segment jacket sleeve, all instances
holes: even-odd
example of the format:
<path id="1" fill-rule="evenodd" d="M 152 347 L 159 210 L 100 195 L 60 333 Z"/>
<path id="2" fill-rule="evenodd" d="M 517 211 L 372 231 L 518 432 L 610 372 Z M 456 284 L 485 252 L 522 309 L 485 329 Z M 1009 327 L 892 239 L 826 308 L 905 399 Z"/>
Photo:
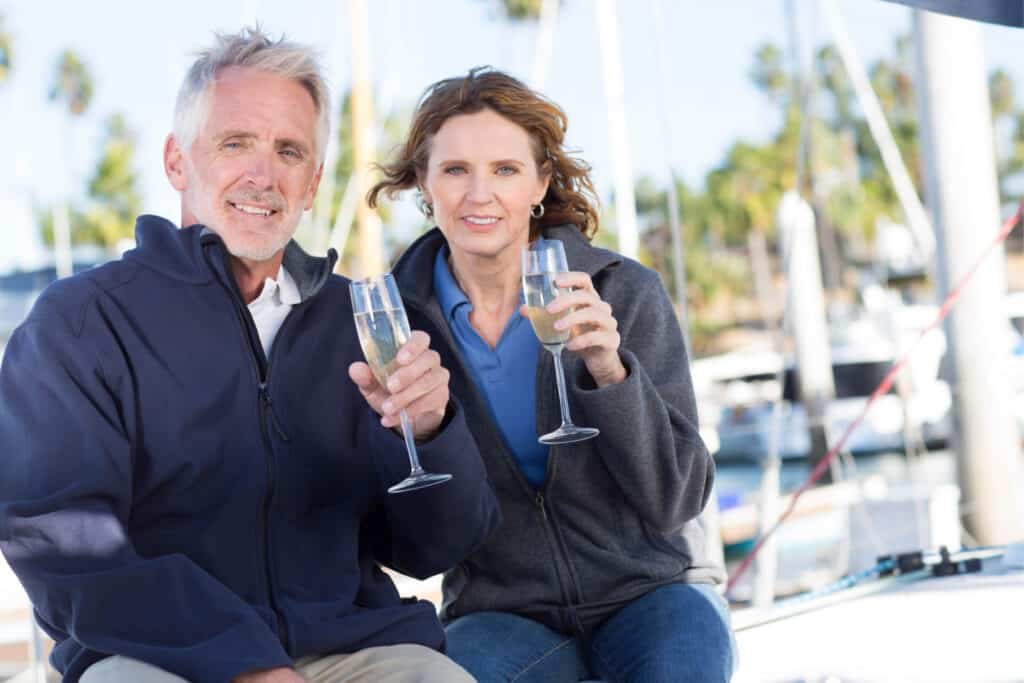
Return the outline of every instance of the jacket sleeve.
<path id="1" fill-rule="evenodd" d="M 597 388 L 580 358 L 567 354 L 571 390 L 585 414 L 585 423 L 601 429 L 596 445 L 601 458 L 625 498 L 649 524 L 662 533 L 674 532 L 699 514 L 707 502 L 714 476 L 714 463 L 698 432 L 696 405 L 683 338 L 674 310 L 660 279 L 652 272 L 643 283 L 643 288 L 613 306 L 621 337 L 620 356 L 628 374 L 623 383 Z M 607 277 L 616 277 L 613 270 Z"/>
<path id="2" fill-rule="evenodd" d="M 129 381 L 107 377 L 99 361 L 102 352 L 115 354 L 114 338 L 100 322 L 89 327 L 84 313 L 79 320 L 37 312 L 11 336 L 0 375 L 0 548 L 30 597 L 41 623 L 57 637 L 69 637 L 88 650 L 137 658 L 196 682 L 225 683 L 244 671 L 292 664 L 272 630 L 248 604 L 182 554 L 143 558 L 136 552 L 126 530 L 132 507 L 133 447 L 124 423 L 131 399 Z"/>
<path id="3" fill-rule="evenodd" d="M 416 491 L 388 495 L 385 489 L 408 476 L 410 467 L 403 440 L 391 431 L 381 427 L 378 416 L 368 408 L 368 419 L 361 421 L 360 440 L 381 457 L 376 457 L 381 487 L 382 503 L 371 525 L 374 530 L 373 548 L 377 561 L 408 576 L 423 579 L 450 569 L 483 543 L 501 521 L 499 507 L 477 447 L 466 425 L 463 411 L 453 399 L 441 431 L 428 442 L 417 444 L 418 455 L 424 469 L 430 472 L 452 474 L 449 481 Z"/>

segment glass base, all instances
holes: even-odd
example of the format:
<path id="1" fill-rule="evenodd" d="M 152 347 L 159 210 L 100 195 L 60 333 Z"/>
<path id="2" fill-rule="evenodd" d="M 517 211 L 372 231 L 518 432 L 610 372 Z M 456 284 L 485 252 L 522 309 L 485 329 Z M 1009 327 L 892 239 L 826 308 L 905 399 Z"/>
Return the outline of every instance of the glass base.
<path id="1" fill-rule="evenodd" d="M 449 481 L 453 476 L 450 474 L 438 474 L 421 471 L 420 473 L 411 475 L 398 483 L 388 488 L 388 494 L 395 494 L 414 491 L 426 488 Z"/>
<path id="2" fill-rule="evenodd" d="M 539 437 L 538 441 L 543 444 L 548 445 L 554 445 L 572 443 L 587 440 L 595 437 L 599 435 L 599 430 L 595 428 L 582 427 L 570 424 L 563 425 L 554 431 Z"/>

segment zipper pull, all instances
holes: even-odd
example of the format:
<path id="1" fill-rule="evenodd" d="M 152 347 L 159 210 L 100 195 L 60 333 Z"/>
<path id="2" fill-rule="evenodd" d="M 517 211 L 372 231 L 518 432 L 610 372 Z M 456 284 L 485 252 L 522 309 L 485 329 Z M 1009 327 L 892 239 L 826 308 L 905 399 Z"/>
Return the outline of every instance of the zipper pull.
<path id="1" fill-rule="evenodd" d="M 541 512 L 542 516 L 545 521 L 548 519 L 545 506 L 544 504 L 545 502 L 543 494 L 539 491 L 537 491 L 535 500 Z"/>
<path id="2" fill-rule="evenodd" d="M 270 421 L 278 435 L 285 443 L 291 440 L 284 431 L 282 426 L 274 410 L 271 398 L 267 386 L 265 382 L 261 382 L 259 386 L 259 391 L 262 403 L 267 413 L 269 413 Z"/>

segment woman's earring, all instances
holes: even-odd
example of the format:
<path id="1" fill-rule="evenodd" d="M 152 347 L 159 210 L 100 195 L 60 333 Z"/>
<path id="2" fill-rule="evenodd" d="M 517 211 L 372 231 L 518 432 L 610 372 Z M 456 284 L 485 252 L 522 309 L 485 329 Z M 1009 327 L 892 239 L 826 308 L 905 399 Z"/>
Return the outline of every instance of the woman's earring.
<path id="1" fill-rule="evenodd" d="M 540 203 L 532 206 L 530 211 L 530 215 L 534 218 L 538 219 L 544 216 L 545 212 L 545 208 L 544 204 Z"/>
<path id="2" fill-rule="evenodd" d="M 416 201 L 419 210 L 429 219 L 433 218 L 433 205 L 425 200 L 422 194 L 418 194 Z"/>

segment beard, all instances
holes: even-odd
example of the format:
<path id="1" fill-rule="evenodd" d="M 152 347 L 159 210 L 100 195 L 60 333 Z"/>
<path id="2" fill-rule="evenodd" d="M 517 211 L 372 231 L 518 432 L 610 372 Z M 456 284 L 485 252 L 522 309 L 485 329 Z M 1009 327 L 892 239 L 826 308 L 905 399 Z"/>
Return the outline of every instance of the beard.
<path id="1" fill-rule="evenodd" d="M 276 192 L 245 189 L 232 192 L 224 198 L 223 224 L 206 224 L 221 237 L 227 250 L 232 256 L 249 261 L 261 262 L 269 260 L 284 249 L 294 234 L 298 221 L 291 225 L 291 217 L 287 215 L 287 202 Z M 232 204 L 254 205 L 267 208 L 275 212 L 265 229 L 253 230 L 241 223 L 246 219 Z"/>
<path id="2" fill-rule="evenodd" d="M 220 233 L 228 252 L 234 257 L 250 261 L 263 262 L 271 259 L 288 244 L 291 239 L 291 230 L 280 234 L 276 233 L 256 239 L 245 239 L 230 237 Z"/>

